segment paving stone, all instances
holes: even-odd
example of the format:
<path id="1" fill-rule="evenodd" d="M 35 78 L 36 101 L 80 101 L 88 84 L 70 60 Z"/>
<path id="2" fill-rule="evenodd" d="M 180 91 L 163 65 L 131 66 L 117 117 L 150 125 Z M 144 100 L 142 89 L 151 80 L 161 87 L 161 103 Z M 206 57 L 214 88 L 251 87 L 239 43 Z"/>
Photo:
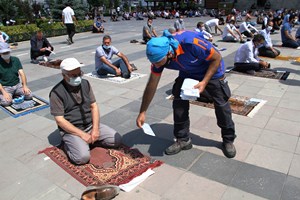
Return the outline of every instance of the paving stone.
<path id="1" fill-rule="evenodd" d="M 116 198 L 115 196 L 115 200 L 131 200 L 135 199 L 152 200 L 161 200 L 161 197 L 158 195 L 148 191 L 149 190 L 146 190 L 141 187 L 137 187 L 132 190 L 133 191 L 127 192 L 122 192 L 122 190 Z"/>
<path id="2" fill-rule="evenodd" d="M 285 98 L 281 100 L 278 106 L 279 107 L 290 109 L 296 110 L 298 111 L 300 110 L 300 106 L 298 100 L 296 99 L 289 98 Z"/>
<path id="3" fill-rule="evenodd" d="M 271 130 L 279 132 L 285 133 L 296 136 L 299 136 L 300 130 L 300 123 L 298 122 L 294 122 L 287 120 L 274 118 L 272 117 L 267 124 L 265 128 L 269 130 Z"/>
<path id="4" fill-rule="evenodd" d="M 190 171 L 197 175 L 203 176 L 204 177 L 218 182 L 227 185 L 230 183 L 238 168 L 240 167 L 241 163 L 232 159 L 230 159 L 210 153 L 205 152 L 197 161 L 196 161 L 190 169 Z"/>
<path id="5" fill-rule="evenodd" d="M 293 153 L 290 153 L 283 151 L 271 148 L 265 147 L 258 145 L 254 145 L 251 152 L 246 160 L 246 162 L 251 164 L 280 172 L 287 174 L 288 171 L 293 157 Z"/>
<path id="6" fill-rule="evenodd" d="M 113 108 L 116 109 L 128 104 L 129 103 L 132 101 L 129 99 L 119 97 L 117 98 L 113 98 L 106 101 L 102 103 L 101 102 L 102 107 L 108 106 Z"/>
<path id="7" fill-rule="evenodd" d="M 217 200 L 221 199 L 222 195 L 225 191 L 226 190 L 226 186 L 216 182 L 198 176 L 190 173 L 186 173 L 176 182 L 171 186 L 170 187 L 163 196 L 165 198 L 174 200 L 191 199 L 204 199 Z"/>
<path id="8" fill-rule="evenodd" d="M 32 200 L 52 200 L 56 199 L 57 200 L 61 200 L 65 199 L 66 200 L 72 198 L 72 196 L 70 194 L 63 190 L 58 187 L 54 187 L 56 188 L 53 188 L 45 193 L 37 195 L 34 197 L 29 199 Z"/>
<path id="9" fill-rule="evenodd" d="M 246 85 L 244 84 L 240 86 L 236 89 L 234 91 L 235 95 L 238 91 L 246 91 L 250 93 L 248 94 L 254 94 L 252 93 L 256 94 L 262 89 L 261 87 Z"/>
<path id="10" fill-rule="evenodd" d="M 292 176 L 287 176 L 286 182 L 284 186 L 281 198 L 283 200 L 299 200 L 300 198 L 300 179 Z"/>
<path id="11" fill-rule="evenodd" d="M 261 144 L 260 145 L 269 147 L 285 151 L 293 153 L 295 150 L 297 143 L 297 137 L 295 136 L 290 135 L 278 132 L 266 130 L 264 130 L 261 135 L 257 142 L 257 144 Z"/>
<path id="12" fill-rule="evenodd" d="M 295 153 L 298 154 L 300 154 L 300 140 L 298 140 L 298 142 Z"/>
<path id="13" fill-rule="evenodd" d="M 161 106 L 156 105 L 152 104 L 154 105 L 150 106 L 147 112 L 147 115 L 152 116 L 154 118 L 161 119 L 161 120 L 168 116 L 169 114 L 173 112 L 172 107 L 168 108 Z"/>
<path id="14" fill-rule="evenodd" d="M 30 123 L 26 123 L 21 125 L 20 127 L 19 125 L 20 129 L 24 130 L 29 133 L 36 132 L 37 132 L 49 126 L 53 126 L 53 120 L 51 120 L 41 117 L 37 117 L 34 122 L 36 125 L 34 126 Z"/>
<path id="15" fill-rule="evenodd" d="M 300 178 L 300 170 L 299 172 L 300 166 L 300 155 L 295 154 L 292 161 L 289 172 L 288 174 L 295 177 Z"/>
<path id="16" fill-rule="evenodd" d="M 72 177 L 68 179 L 65 182 L 60 185 L 58 185 L 61 189 L 66 191 L 76 198 L 80 198 L 82 193 L 86 190 L 86 187 L 80 183 L 75 179 Z"/>
<path id="17" fill-rule="evenodd" d="M 222 200 L 253 200 L 253 199 L 258 200 L 266 200 L 266 199 L 243 191 L 235 188 L 230 187 L 229 186 L 223 195 L 221 199 Z"/>
<path id="18" fill-rule="evenodd" d="M 252 118 L 247 117 L 239 115 L 233 114 L 233 121 L 239 123 L 246 125 L 249 125 L 254 127 L 263 128 L 265 127 L 269 120 L 269 116 L 263 115 L 264 114 L 256 115 Z"/>
<path id="19" fill-rule="evenodd" d="M 281 173 L 269 170 L 251 165 L 247 164 L 242 164 L 238 170 L 230 185 L 231 186 L 247 192 L 267 199 L 278 200 L 280 199 L 281 193 L 285 180 L 286 175 Z"/>
<path id="20" fill-rule="evenodd" d="M 281 108 L 280 107 L 278 108 L 274 111 L 273 117 L 281 119 L 283 119 L 296 122 L 300 122 L 299 113 L 299 111 L 291 109 Z"/>
<path id="21" fill-rule="evenodd" d="M 261 128 L 254 127 L 250 125 L 246 125 L 239 123 L 236 122 L 235 125 L 236 132 L 237 138 L 238 140 L 242 140 L 249 143 L 253 143 L 253 145 L 257 141 L 261 134 L 262 130 Z"/>

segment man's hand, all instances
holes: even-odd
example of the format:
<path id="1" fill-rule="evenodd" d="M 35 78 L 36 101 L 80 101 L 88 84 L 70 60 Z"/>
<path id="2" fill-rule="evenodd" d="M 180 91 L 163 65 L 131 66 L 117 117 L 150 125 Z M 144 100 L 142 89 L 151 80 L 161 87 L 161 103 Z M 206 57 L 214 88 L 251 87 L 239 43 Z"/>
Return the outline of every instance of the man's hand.
<path id="1" fill-rule="evenodd" d="M 116 68 L 115 71 L 116 71 L 116 75 L 121 75 L 121 70 L 118 68 Z"/>
<path id="2" fill-rule="evenodd" d="M 271 48 L 271 49 L 275 55 L 276 56 L 278 56 L 278 52 L 273 48 Z"/>
<path id="3" fill-rule="evenodd" d="M 92 144 L 97 141 L 99 140 L 100 134 L 99 129 L 96 130 L 92 129 L 90 133 L 91 137 L 91 142 Z"/>
<path id="4" fill-rule="evenodd" d="M 200 82 L 196 85 L 195 84 L 194 89 L 198 89 L 200 94 L 201 93 L 204 91 L 207 84 L 208 83 L 206 83 L 202 81 Z"/>
<path id="5" fill-rule="evenodd" d="M 4 93 L 2 93 L 5 100 L 10 102 L 11 100 L 12 102 L 12 97 L 8 92 L 4 91 L 2 92 Z"/>
<path id="6" fill-rule="evenodd" d="M 29 95 L 31 93 L 30 89 L 26 86 L 23 86 L 23 91 L 25 95 Z"/>
<path id="7" fill-rule="evenodd" d="M 45 52 L 46 50 L 45 46 L 44 48 L 41 48 L 40 50 L 41 52 Z"/>
<path id="8" fill-rule="evenodd" d="M 81 137 L 87 144 L 91 144 L 92 142 L 92 138 L 90 134 L 86 133 L 84 133 Z"/>
<path id="9" fill-rule="evenodd" d="M 146 112 L 143 112 L 139 114 L 136 120 L 136 124 L 139 128 L 143 128 L 142 127 L 144 123 L 146 118 L 145 113 Z"/>

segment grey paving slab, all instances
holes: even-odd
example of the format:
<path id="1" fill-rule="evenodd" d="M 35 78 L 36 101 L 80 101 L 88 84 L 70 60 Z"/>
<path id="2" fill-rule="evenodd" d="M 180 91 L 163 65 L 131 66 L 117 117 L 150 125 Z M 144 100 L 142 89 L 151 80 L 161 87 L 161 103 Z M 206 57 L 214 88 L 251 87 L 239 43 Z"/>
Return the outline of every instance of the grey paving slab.
<path id="1" fill-rule="evenodd" d="M 190 169 L 190 171 L 197 175 L 208 178 L 208 179 L 213 180 L 226 185 L 229 185 L 234 176 L 241 164 L 240 162 L 224 157 L 218 156 L 211 153 L 206 152 L 196 161 Z"/>
<path id="2" fill-rule="evenodd" d="M 288 174 L 295 177 L 300 178 L 300 170 L 299 172 L 300 166 L 300 155 L 295 154 L 291 163 L 290 170 L 289 168 L 289 172 Z"/>
<path id="3" fill-rule="evenodd" d="M 279 200 L 281 195 L 282 188 L 283 188 L 286 176 L 285 174 L 280 173 L 262 168 L 251 165 L 246 164 L 242 164 L 238 170 L 230 185 L 233 187 L 240 189 L 249 193 L 269 199 L 275 200 Z"/>
<path id="4" fill-rule="evenodd" d="M 299 122 L 295 122 L 287 120 L 274 118 L 272 116 L 266 126 L 266 129 L 280 132 L 285 133 L 296 136 L 299 136 L 300 130 L 300 124 Z"/>
<path id="5" fill-rule="evenodd" d="M 280 118 L 278 119 L 283 119 L 296 122 L 300 122 L 299 111 L 293 109 L 281 108 L 280 107 L 278 108 L 274 111 L 273 117 Z"/>
<path id="6" fill-rule="evenodd" d="M 122 192 L 114 199 L 117 200 L 130 200 L 137 199 L 154 200 L 161 200 L 161 197 L 158 195 L 142 188 L 143 187 L 137 187 L 128 193 Z"/>
<path id="7" fill-rule="evenodd" d="M 76 180 L 72 177 L 68 179 L 65 182 L 60 185 L 59 185 L 61 189 L 66 191 L 76 198 L 80 199 L 82 192 L 85 191 L 86 187 L 81 184 Z"/>
<path id="8" fill-rule="evenodd" d="M 283 200 L 299 200 L 300 198 L 300 180 L 299 178 L 291 177 L 293 176 L 288 176 L 286 180 L 286 182 L 284 186 L 281 198 Z"/>
<path id="9" fill-rule="evenodd" d="M 266 199 L 250 193 L 248 193 L 238 189 L 230 187 L 229 186 L 223 195 L 221 199 L 222 200 L 241 200 L 239 199 L 246 200 L 266 200 Z"/>
<path id="10" fill-rule="evenodd" d="M 298 138 L 298 142 L 295 152 L 296 154 L 300 154 L 300 140 Z"/>
<path id="11" fill-rule="evenodd" d="M 45 193 L 37 195 L 36 196 L 29 199 L 30 200 L 52 200 L 56 199 L 59 200 L 63 200 L 63 199 L 67 200 L 72 198 L 72 195 L 71 195 L 65 191 L 58 187 L 55 187 Z"/>
<path id="12" fill-rule="evenodd" d="M 250 125 L 246 125 L 236 122 L 235 123 L 236 132 L 237 138 L 238 140 L 242 140 L 251 143 L 256 143 L 261 134 L 262 130 L 261 128 L 254 127 Z"/>

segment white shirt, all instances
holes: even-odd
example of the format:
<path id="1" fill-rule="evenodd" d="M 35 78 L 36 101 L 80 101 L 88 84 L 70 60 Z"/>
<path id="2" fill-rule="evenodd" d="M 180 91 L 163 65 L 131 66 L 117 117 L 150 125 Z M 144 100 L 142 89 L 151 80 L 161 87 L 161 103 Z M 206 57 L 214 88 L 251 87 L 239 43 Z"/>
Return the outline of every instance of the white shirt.
<path id="1" fill-rule="evenodd" d="M 75 15 L 75 14 L 72 8 L 68 6 L 64 9 L 63 8 L 62 14 L 64 17 L 64 23 L 67 24 L 72 24 L 73 22 L 73 18 L 71 17 Z"/>
<path id="2" fill-rule="evenodd" d="M 210 27 L 217 26 L 218 26 L 219 20 L 220 19 L 212 19 L 207 21 L 204 23 Z"/>
<path id="3" fill-rule="evenodd" d="M 200 28 L 195 28 L 195 31 L 202 33 L 205 39 L 207 40 L 213 37 L 212 36 L 212 35 L 206 31 L 204 30 L 198 29 Z"/>
<path id="4" fill-rule="evenodd" d="M 242 33 L 246 31 L 250 33 L 251 33 L 250 29 L 248 28 L 251 28 L 255 30 L 257 32 L 259 31 L 249 23 L 248 25 L 246 22 L 242 22 L 244 23 L 241 23 L 239 29 L 240 33 Z"/>
<path id="5" fill-rule="evenodd" d="M 255 48 L 253 43 L 252 41 L 248 41 L 240 46 L 235 55 L 234 63 L 258 63 L 260 59 L 257 57 L 258 53 L 257 48 Z"/>
<path id="6" fill-rule="evenodd" d="M 268 48 L 268 47 L 272 47 L 273 46 L 272 43 L 270 35 L 270 31 L 267 31 L 267 29 L 264 29 L 260 31 L 259 34 L 263 35 L 265 39 L 264 46 Z"/>
<path id="7" fill-rule="evenodd" d="M 237 30 L 235 26 L 233 24 L 229 24 L 227 23 L 223 31 L 222 38 L 225 38 L 227 36 L 232 36 L 229 31 L 231 30 L 233 32 L 235 30 Z"/>

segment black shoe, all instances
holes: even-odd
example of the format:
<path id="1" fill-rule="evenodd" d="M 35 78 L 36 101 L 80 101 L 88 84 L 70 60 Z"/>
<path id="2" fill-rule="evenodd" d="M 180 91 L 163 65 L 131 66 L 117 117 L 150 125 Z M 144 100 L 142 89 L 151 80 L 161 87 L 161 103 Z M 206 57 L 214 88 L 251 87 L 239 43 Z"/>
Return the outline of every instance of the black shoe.
<path id="1" fill-rule="evenodd" d="M 255 70 L 247 70 L 246 73 L 250 75 L 255 75 Z"/>
<path id="2" fill-rule="evenodd" d="M 120 190 L 118 186 L 110 185 L 105 185 L 99 186 L 95 185 L 94 187 L 93 185 L 87 187 L 86 191 L 84 191 L 81 197 L 82 200 L 92 200 L 90 199 L 97 200 L 110 200 L 114 198 L 118 195 Z"/>
<path id="3" fill-rule="evenodd" d="M 184 141 L 180 140 L 177 139 L 177 141 L 166 149 L 165 152 L 166 155 L 173 155 L 178 153 L 182 150 L 188 150 L 192 148 L 192 142 L 190 138 L 188 141 Z"/>
<path id="4" fill-rule="evenodd" d="M 236 154 L 236 150 L 234 144 L 231 142 L 227 143 L 223 142 L 222 147 L 223 152 L 226 157 L 229 158 L 234 158 Z"/>
<path id="5" fill-rule="evenodd" d="M 123 72 L 121 76 L 126 79 L 129 79 L 131 75 L 130 73 L 124 72 L 124 74 Z"/>
<path id="6" fill-rule="evenodd" d="M 39 64 L 39 61 L 37 59 L 33 59 L 32 58 L 31 63 L 35 64 Z"/>
<path id="7" fill-rule="evenodd" d="M 213 44 L 212 42 L 213 46 L 218 47 L 218 45 L 214 43 Z"/>

